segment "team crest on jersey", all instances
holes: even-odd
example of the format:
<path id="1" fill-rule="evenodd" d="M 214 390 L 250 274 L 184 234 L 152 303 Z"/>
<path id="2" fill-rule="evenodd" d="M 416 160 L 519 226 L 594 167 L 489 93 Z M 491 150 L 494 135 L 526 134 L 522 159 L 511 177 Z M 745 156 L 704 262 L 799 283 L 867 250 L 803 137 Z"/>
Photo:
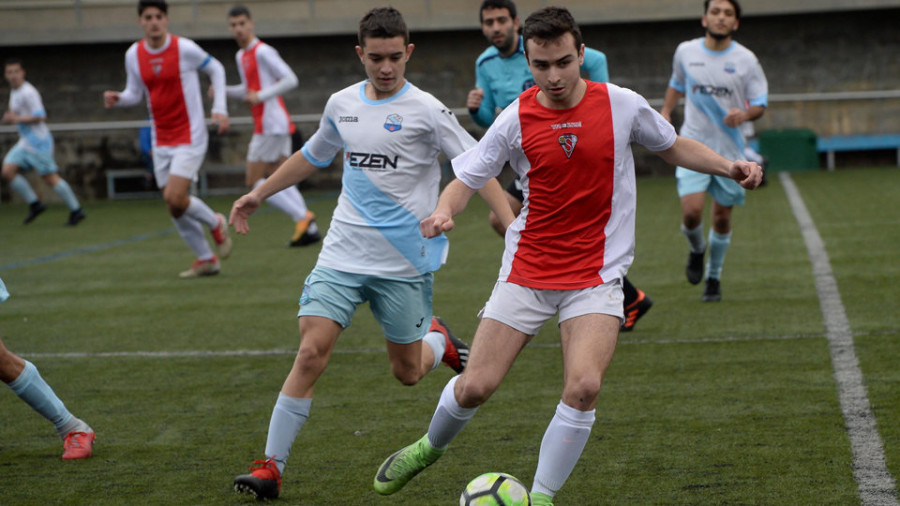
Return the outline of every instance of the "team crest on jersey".
<path id="1" fill-rule="evenodd" d="M 384 124 L 384 128 L 390 132 L 395 132 L 401 130 L 403 118 L 399 114 L 393 113 L 395 114 L 389 114 L 386 119 Z"/>
<path id="2" fill-rule="evenodd" d="M 528 79 L 530 80 L 526 80 L 523 84 L 522 90 L 524 91 L 529 89 L 536 85 L 536 82 L 532 79 Z"/>
<path id="3" fill-rule="evenodd" d="M 576 135 L 568 133 L 566 134 L 562 134 L 558 139 L 558 141 L 561 146 L 567 157 L 570 158 L 575 148 L 578 139 Z"/>
<path id="4" fill-rule="evenodd" d="M 736 68 L 734 63 L 732 62 L 726 62 L 725 64 L 724 71 L 729 74 L 732 74 L 736 72 Z"/>

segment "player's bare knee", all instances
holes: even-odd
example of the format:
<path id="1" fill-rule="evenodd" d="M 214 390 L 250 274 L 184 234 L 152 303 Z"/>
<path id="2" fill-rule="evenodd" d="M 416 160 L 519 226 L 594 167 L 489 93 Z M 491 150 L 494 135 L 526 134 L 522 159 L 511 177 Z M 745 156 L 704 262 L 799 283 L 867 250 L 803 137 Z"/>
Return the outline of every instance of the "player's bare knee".
<path id="1" fill-rule="evenodd" d="M 314 347 L 310 346 L 301 346 L 295 359 L 295 366 L 301 371 L 306 374 L 313 374 L 317 376 L 325 369 L 328 359 L 327 353 L 322 352 Z"/>
<path id="2" fill-rule="evenodd" d="M 461 376 L 454 391 L 458 404 L 462 407 L 467 408 L 471 408 L 479 406 L 485 403 L 491 396 L 496 389 L 494 386 L 483 382 L 473 381 L 464 381 Z"/>
<path id="3" fill-rule="evenodd" d="M 418 383 L 424 375 L 419 369 L 419 368 L 408 365 L 398 365 L 392 364 L 392 372 L 395 378 L 405 386 L 412 386 Z"/>
<path id="4" fill-rule="evenodd" d="M 567 382 L 564 388 L 563 398 L 567 403 L 578 409 L 586 409 L 585 406 L 593 405 L 598 396 L 602 386 L 602 382 L 600 378 L 583 377 Z"/>

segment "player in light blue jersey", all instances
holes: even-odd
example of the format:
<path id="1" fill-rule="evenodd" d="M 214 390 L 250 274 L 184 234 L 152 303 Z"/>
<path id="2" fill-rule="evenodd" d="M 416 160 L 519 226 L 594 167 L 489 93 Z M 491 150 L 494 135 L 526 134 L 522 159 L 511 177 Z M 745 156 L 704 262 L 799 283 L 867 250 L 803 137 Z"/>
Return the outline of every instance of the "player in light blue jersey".
<path id="1" fill-rule="evenodd" d="M 35 87 L 25 80 L 25 70 L 20 59 L 8 59 L 4 66 L 4 77 L 11 87 L 8 111 L 2 117 L 2 122 L 17 125 L 20 136 L 19 140 L 3 159 L 2 168 L 2 179 L 25 200 L 29 207 L 29 212 L 23 223 L 28 224 L 47 209 L 21 172 L 34 169 L 48 185 L 55 191 L 70 210 L 69 218 L 65 224 L 71 226 L 77 225 L 86 215 L 68 183 L 59 176 L 57 164 L 54 159 L 54 145 L 53 138 L 45 122 L 47 116 L 40 94 Z"/>
<path id="2" fill-rule="evenodd" d="M 339 152 L 343 151 L 342 189 L 315 268 L 306 279 L 300 299 L 299 326 L 301 341 L 297 356 L 278 397 L 270 421 L 264 460 L 234 480 L 235 489 L 262 498 L 276 498 L 280 492 L 281 477 L 294 441 L 309 415 L 314 388 L 342 331 L 349 326 L 356 308 L 367 301 L 385 336 L 392 373 L 403 385 L 413 385 L 442 362 L 460 373 L 467 363 L 468 346 L 454 337 L 444 323 L 432 315 L 432 275 L 447 258 L 448 238 L 424 239 L 418 223 L 436 208 L 441 172 L 437 157 L 441 152 L 451 159 L 475 145 L 475 141 L 460 125 L 448 107 L 404 79 L 405 66 L 414 49 L 401 13 L 392 8 L 375 8 L 360 21 L 358 54 L 368 78 L 329 97 L 317 132 L 268 179 L 234 203 L 230 220 L 239 234 L 248 232 L 247 220 L 265 198 L 310 176 L 316 169 L 328 167 Z M 498 182 L 493 188 L 492 205 L 507 205 Z M 510 208 L 499 210 L 507 224 L 513 220 Z"/>
<path id="3" fill-rule="evenodd" d="M 497 113 L 504 109 L 524 91 L 536 85 L 527 64 L 516 6 L 511 0 L 484 0 L 479 11 L 479 17 L 483 34 L 491 44 L 478 58 L 476 64 L 476 88 L 470 91 L 467 98 L 467 105 L 471 118 L 479 125 L 486 128 L 492 124 Z M 605 82 L 609 80 L 605 53 L 589 48 L 585 48 L 584 62 L 580 69 L 588 75 L 590 81 Z"/>
<path id="4" fill-rule="evenodd" d="M 73 460 L 89 458 L 92 453 L 92 445 L 95 439 L 95 433 L 89 425 L 71 414 L 49 385 L 42 377 L 34 364 L 21 358 L 7 349 L 0 337 L 0 378 L 16 395 L 49 421 L 53 423 L 64 445 L 63 460 Z M 1 278 L 0 281 L 0 302 L 4 301 L 10 296 Z"/>
<path id="5" fill-rule="evenodd" d="M 685 98 L 684 121 L 679 134 L 702 142 L 724 157 L 737 160 L 746 160 L 744 151 L 746 142 L 743 125 L 762 116 L 767 108 L 768 90 L 766 78 L 757 58 L 750 50 L 733 40 L 733 35 L 740 25 L 741 9 L 737 0 L 705 0 L 701 22 L 706 31 L 706 36 L 681 43 L 676 50 L 673 61 L 673 69 L 661 114 L 671 122 L 671 114 L 681 98 Z M 721 300 L 721 274 L 726 252 L 730 245 L 732 229 L 731 218 L 733 206 L 744 204 L 745 190 L 731 180 L 698 173 L 679 166 L 676 173 L 682 210 L 682 230 L 690 246 L 686 275 L 689 283 L 698 284 L 704 277 L 703 262 L 708 240 L 704 238 L 702 215 L 706 192 L 713 198 L 712 219 L 708 239 L 710 253 L 705 273 L 706 285 L 702 300 L 708 303 Z"/>

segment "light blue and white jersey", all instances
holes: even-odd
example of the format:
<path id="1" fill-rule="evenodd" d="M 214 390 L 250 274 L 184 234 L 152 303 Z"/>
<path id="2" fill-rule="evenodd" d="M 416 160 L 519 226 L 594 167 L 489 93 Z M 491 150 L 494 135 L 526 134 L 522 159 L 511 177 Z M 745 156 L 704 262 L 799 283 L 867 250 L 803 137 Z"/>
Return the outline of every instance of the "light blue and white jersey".
<path id="1" fill-rule="evenodd" d="M 725 125 L 724 118 L 732 108 L 745 109 L 749 106 L 767 106 L 768 88 L 766 77 L 754 53 L 734 40 L 729 47 L 722 51 L 712 51 L 704 45 L 704 37 L 680 43 L 675 53 L 673 61 L 673 72 L 668 86 L 685 94 L 684 122 L 680 130 L 681 135 L 702 142 L 724 157 L 733 160 L 744 159 L 745 136 L 742 127 L 730 127 Z"/>
<path id="2" fill-rule="evenodd" d="M 1 278 L 0 281 L 0 302 L 2 302 L 9 298 L 9 294 Z"/>
<path id="3" fill-rule="evenodd" d="M 441 173 L 438 157 L 441 152 L 452 159 L 477 143 L 461 126 L 453 113 L 437 99 L 408 82 L 393 97 L 375 101 L 365 97 L 366 80 L 333 94 L 327 102 L 318 130 L 303 146 L 302 153 L 313 165 L 321 168 L 329 166 L 339 151 L 343 150 L 342 190 L 318 260 L 318 265 L 345 272 L 380 276 L 413 277 L 437 270 L 446 259 L 448 242 L 444 235 L 429 240 L 422 237 L 419 225 L 436 207 Z"/>
<path id="4" fill-rule="evenodd" d="M 33 123 L 17 123 L 20 138 L 16 145 L 28 151 L 49 154 L 53 154 L 53 139 L 48 127 L 44 121 Z M 9 109 L 18 115 L 25 116 L 46 117 L 46 112 L 44 108 L 40 94 L 35 87 L 26 81 L 19 88 L 11 90 L 9 101 Z"/>

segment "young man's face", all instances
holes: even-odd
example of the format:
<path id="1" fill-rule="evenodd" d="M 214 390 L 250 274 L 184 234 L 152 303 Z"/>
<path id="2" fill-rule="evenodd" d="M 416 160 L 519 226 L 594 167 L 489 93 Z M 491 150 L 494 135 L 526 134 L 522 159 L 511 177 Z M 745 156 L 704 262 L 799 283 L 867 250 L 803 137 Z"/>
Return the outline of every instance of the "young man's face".
<path id="1" fill-rule="evenodd" d="M 156 7 L 146 7 L 140 15 L 139 22 L 143 30 L 146 39 L 154 39 L 158 40 L 164 38 L 167 34 L 168 18 L 166 14 Z"/>
<path id="2" fill-rule="evenodd" d="M 739 21 L 736 16 L 736 12 L 733 4 L 727 0 L 712 0 L 706 12 L 701 20 L 702 25 L 710 36 L 720 40 L 730 37 L 737 29 L 739 25 Z"/>
<path id="3" fill-rule="evenodd" d="M 364 66 L 368 77 L 376 92 L 379 99 L 389 97 L 398 91 L 405 83 L 404 76 L 406 64 L 414 48 L 413 44 L 405 44 L 403 35 L 390 38 L 365 37 L 363 47 L 357 45 L 356 50 Z"/>
<path id="4" fill-rule="evenodd" d="M 253 21 L 245 15 L 243 14 L 237 16 L 229 17 L 229 29 L 239 46 L 243 48 L 247 46 L 254 38 L 254 28 Z"/>
<path id="5" fill-rule="evenodd" d="M 13 63 L 9 64 L 6 64 L 4 70 L 4 77 L 13 89 L 19 88 L 25 82 L 25 72 L 22 66 L 18 63 Z"/>
<path id="6" fill-rule="evenodd" d="M 528 39 L 526 45 L 529 68 L 536 83 L 547 98 L 551 101 L 564 107 L 575 105 L 569 103 L 573 97 L 573 93 L 580 82 L 580 67 L 583 62 L 583 43 L 581 48 L 576 48 L 574 36 L 567 32 L 562 36 L 554 40 Z"/>
<path id="7" fill-rule="evenodd" d="M 482 11 L 482 31 L 487 40 L 503 54 L 509 53 L 518 41 L 519 19 L 511 17 L 509 10 L 505 8 L 487 8 Z"/>

